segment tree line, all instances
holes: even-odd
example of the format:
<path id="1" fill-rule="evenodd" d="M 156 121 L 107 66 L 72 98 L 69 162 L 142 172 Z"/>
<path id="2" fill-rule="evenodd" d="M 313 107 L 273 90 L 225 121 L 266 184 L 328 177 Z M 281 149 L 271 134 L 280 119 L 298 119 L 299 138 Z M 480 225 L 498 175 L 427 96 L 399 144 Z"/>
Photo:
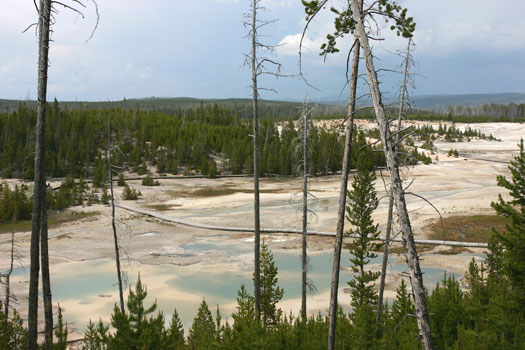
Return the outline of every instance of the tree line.
<path id="1" fill-rule="evenodd" d="M 153 172 L 160 174 L 208 174 L 209 170 L 234 174 L 253 173 L 253 157 L 251 150 L 251 136 L 252 124 L 250 120 L 244 120 L 217 105 L 204 105 L 171 115 L 137 109 L 63 110 L 57 100 L 48 106 L 48 126 L 45 133 L 46 171 L 49 177 L 59 178 L 69 175 L 75 178 L 92 178 L 96 187 L 101 187 L 107 176 L 105 160 L 106 134 L 107 123 L 110 123 L 112 143 L 119 146 L 112 156 L 112 163 L 142 175 Z M 0 113 L 0 175 L 5 178 L 15 178 L 32 179 L 34 172 L 34 134 L 36 126 L 36 111 L 21 103 L 16 111 L 11 113 Z M 260 175 L 293 175 L 296 162 L 293 143 L 298 136 L 292 122 L 284 122 L 272 119 L 262 119 L 259 134 L 261 154 L 260 158 Z M 313 128 L 310 139 L 312 151 L 310 168 L 313 174 L 330 174 L 341 170 L 339 161 L 343 151 L 343 140 L 338 129 Z M 379 166 L 384 163 L 379 155 L 374 162 Z"/>

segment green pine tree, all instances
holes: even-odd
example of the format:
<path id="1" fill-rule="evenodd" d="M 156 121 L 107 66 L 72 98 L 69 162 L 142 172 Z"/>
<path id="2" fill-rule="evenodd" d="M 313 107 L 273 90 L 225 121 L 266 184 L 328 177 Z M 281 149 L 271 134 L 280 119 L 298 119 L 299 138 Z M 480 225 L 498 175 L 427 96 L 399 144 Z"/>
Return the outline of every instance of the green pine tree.
<path id="1" fill-rule="evenodd" d="M 415 308 L 413 304 L 412 299 L 408 292 L 406 284 L 403 279 L 397 289 L 396 293 L 396 297 L 392 305 L 391 312 L 387 321 L 387 326 L 388 330 L 385 334 L 386 348 L 404 350 L 415 350 L 420 349 L 420 344 L 418 338 L 417 339 L 418 329 L 414 317 L 410 316 L 415 314 Z"/>
<path id="2" fill-rule="evenodd" d="M 58 313 L 57 324 L 55 328 L 55 336 L 57 340 L 57 342 L 53 345 L 53 349 L 56 350 L 66 350 L 67 346 L 68 328 L 67 323 L 64 325 L 61 306 L 59 304 L 58 307 Z"/>
<path id="3" fill-rule="evenodd" d="M 23 349 L 27 347 L 27 342 L 28 338 L 27 331 L 19 314 L 16 310 L 13 310 L 13 315 L 10 320 L 4 312 L 4 308 L 0 300 L 0 349 L 10 350 L 14 350 Z"/>
<path id="4" fill-rule="evenodd" d="M 104 325 L 100 319 L 96 325 L 90 321 L 84 334 L 84 344 L 81 350 L 107 350 L 109 342 L 108 331 L 109 327 Z"/>
<path id="5" fill-rule="evenodd" d="M 167 332 L 167 341 L 168 345 L 167 350 L 180 350 L 184 349 L 185 344 L 184 331 L 183 326 L 178 314 L 177 310 L 175 309 L 171 319 L 170 326 Z"/>
<path id="6" fill-rule="evenodd" d="M 211 313 L 205 300 L 203 300 L 200 306 L 197 314 L 193 321 L 189 334 L 187 342 L 187 348 L 190 350 L 200 350 L 215 349 L 215 327 Z"/>
<path id="7" fill-rule="evenodd" d="M 380 248 L 381 244 L 375 242 L 379 236 L 378 225 L 373 223 L 372 214 L 379 204 L 374 187 L 375 173 L 372 168 L 372 158 L 371 151 L 366 143 L 364 133 L 360 131 L 357 141 L 357 148 L 359 152 L 356 165 L 357 173 L 353 180 L 352 188 L 348 193 L 347 219 L 353 227 L 346 233 L 356 237 L 350 244 L 351 261 L 354 278 L 348 282 L 351 292 L 353 312 L 350 317 L 352 321 L 353 348 L 358 349 L 364 348 L 372 349 L 377 347 L 376 333 L 377 327 L 375 320 L 375 312 L 377 305 L 377 293 L 374 287 L 376 279 L 380 276 L 380 272 L 366 271 L 366 265 L 378 255 L 373 252 Z"/>
<path id="8" fill-rule="evenodd" d="M 278 286 L 278 279 L 277 275 L 278 271 L 274 261 L 273 255 L 270 249 L 263 240 L 261 247 L 260 260 L 261 268 L 260 283 L 261 287 L 260 301 L 261 319 L 265 327 L 270 328 L 274 326 L 279 320 L 282 314 L 281 310 L 277 308 L 277 303 L 284 297 L 284 290 Z"/>
<path id="9" fill-rule="evenodd" d="M 511 181 L 501 175 L 497 177 L 498 185 L 508 190 L 512 199 L 508 201 L 504 200 L 500 194 L 498 201 L 491 204 L 498 214 L 510 218 L 511 222 L 506 225 L 506 232 L 494 232 L 496 241 L 500 244 L 502 249 L 501 256 L 502 269 L 508 277 L 511 285 L 513 295 L 519 304 L 518 308 L 525 319 L 525 208 L 525 152 L 523 139 L 520 140 L 519 147 L 519 155 L 515 156 L 509 167 L 512 177 Z"/>

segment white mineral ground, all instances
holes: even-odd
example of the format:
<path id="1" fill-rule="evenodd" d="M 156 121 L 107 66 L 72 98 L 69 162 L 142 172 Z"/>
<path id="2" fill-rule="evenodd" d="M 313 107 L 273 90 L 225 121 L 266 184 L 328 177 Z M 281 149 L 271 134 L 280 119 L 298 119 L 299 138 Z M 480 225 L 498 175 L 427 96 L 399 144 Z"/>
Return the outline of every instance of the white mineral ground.
<path id="1" fill-rule="evenodd" d="M 213 298 L 215 285 L 211 282 L 208 290 L 186 289 L 177 287 L 177 279 L 213 272 L 219 280 L 223 273 L 239 273 L 249 277 L 254 262 L 251 248 L 252 234 L 211 231 L 166 223 L 122 210 L 117 208 L 118 226 L 123 252 L 123 266 L 133 283 L 139 271 L 148 289 L 148 304 L 156 298 L 168 321 L 175 306 L 178 310 L 187 331 L 203 297 L 215 308 L 213 301 L 219 301 L 223 319 L 229 319 L 235 308 L 235 292 L 240 285 L 226 286 L 233 291 L 233 298 Z M 525 135 L 525 125 L 514 123 L 485 123 L 481 124 L 456 124 L 457 128 L 472 127 L 503 141 L 473 140 L 469 142 L 447 143 L 435 140 L 439 159 L 430 165 L 420 165 L 401 168 L 407 182 L 414 180 L 409 190 L 423 196 L 439 209 L 443 216 L 458 215 L 493 214 L 489 204 L 505 191 L 496 185 L 496 176 L 500 174 L 509 175 L 508 163 L 516 152 L 519 139 Z M 143 187 L 139 181 L 128 181 L 131 186 L 141 191 L 143 195 L 138 201 L 125 201 L 127 205 L 153 210 L 163 209 L 162 214 L 193 221 L 224 226 L 253 227 L 252 182 L 251 178 L 226 178 L 222 179 L 160 179 L 161 187 Z M 98 283 L 94 271 L 115 282 L 114 255 L 109 206 L 95 205 L 70 209 L 79 212 L 99 212 L 98 215 L 63 224 L 50 230 L 49 239 L 52 281 L 60 281 L 60 287 L 66 289 L 68 279 L 84 274 L 93 275 L 93 283 Z M 301 228 L 301 214 L 298 201 L 293 200 L 301 189 L 301 179 L 262 179 L 261 184 L 261 215 L 262 227 Z M 119 300 L 114 284 L 111 292 L 77 296 L 59 296 L 66 293 L 55 289 L 54 305 L 60 302 L 65 318 L 80 331 L 69 338 L 79 337 L 89 320 L 109 322 L 113 307 Z M 340 176 L 330 176 L 310 179 L 310 192 L 318 198 L 312 207 L 318 217 L 310 221 L 310 228 L 325 231 L 335 231 Z M 443 255 L 438 253 L 448 247 L 438 246 L 421 254 L 421 266 L 442 268 L 458 274 L 463 274 L 475 253 L 477 260 L 484 249 L 468 248 L 471 254 Z M 17 309 L 25 320 L 27 313 L 27 300 L 30 232 L 16 233 L 16 248 L 21 255 L 20 264 L 25 267 L 25 272 L 12 277 L 12 288 L 18 299 Z M 428 238 L 428 232 L 423 228 L 439 218 L 434 209 L 423 200 L 409 195 L 407 201 L 415 238 Z M 274 234 L 265 238 L 274 252 L 289 252 L 299 256 L 300 241 L 297 235 Z M 188 243 L 237 244 L 242 253 L 230 255 L 227 251 L 213 249 L 188 253 L 183 247 Z M 376 188 L 381 202 L 373 217 L 384 234 L 386 224 L 388 201 L 384 199 L 385 188 L 379 173 Z M 329 286 L 317 286 L 321 291 L 308 298 L 309 313 L 325 312 L 329 304 Z M 309 252 L 315 254 L 332 251 L 333 238 L 311 236 L 309 240 Z M 10 234 L 1 234 L 0 239 L 0 270 L 5 271 L 9 265 Z M 390 272 L 385 297 L 391 301 L 402 276 Z M 278 305 L 285 311 L 297 314 L 300 307 L 300 298 L 286 298 Z M 201 195 L 193 192 L 200 189 L 223 190 L 225 194 L 218 196 Z M 346 283 L 341 283 L 340 303 L 348 305 L 351 299 L 345 292 Z M 446 155 L 451 147 L 467 157 L 452 158 Z M 404 255 L 394 255 L 396 263 L 404 263 Z M 116 196 L 118 199 L 122 188 L 116 186 Z M 183 267 L 184 275 L 176 275 Z M 325 273 L 331 275 L 331 266 Z M 383 170 L 383 175 L 388 182 L 387 174 Z M 280 280 L 287 280 L 285 274 Z"/>

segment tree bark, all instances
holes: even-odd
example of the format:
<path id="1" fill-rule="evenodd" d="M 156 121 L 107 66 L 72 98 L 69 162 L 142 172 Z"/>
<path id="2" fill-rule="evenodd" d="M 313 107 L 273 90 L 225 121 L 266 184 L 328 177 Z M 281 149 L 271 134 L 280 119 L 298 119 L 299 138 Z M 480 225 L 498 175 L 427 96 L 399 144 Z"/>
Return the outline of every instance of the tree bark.
<path id="1" fill-rule="evenodd" d="M 394 200 L 391 188 L 388 195 L 389 201 L 387 225 L 385 236 L 384 250 L 382 264 L 378 301 L 378 306 L 376 319 L 378 325 L 381 321 L 386 274 L 386 270 L 388 261 L 390 240 L 392 224 Z M 398 153 L 398 148 L 401 137 L 402 119 L 405 100 L 405 96 L 407 88 L 407 82 L 410 57 L 410 51 L 411 39 L 408 39 L 407 52 L 404 65 L 404 70 L 403 81 L 401 91 L 400 102 L 398 114 L 398 123 L 395 141 L 394 150 L 396 162 L 399 162 Z"/>
<path id="2" fill-rule="evenodd" d="M 342 247 L 344 231 L 344 227 L 346 204 L 346 196 L 348 184 L 348 180 L 351 163 L 351 150 L 353 134 L 355 106 L 356 106 L 356 95 L 360 50 L 360 44 L 356 41 L 353 55 L 348 112 L 346 126 L 345 147 L 342 168 L 342 175 L 340 187 L 339 198 L 338 215 L 332 272 L 330 301 L 329 312 L 328 346 L 328 350 L 333 350 L 335 345 L 335 335 L 337 316 L 338 296 L 340 265 Z"/>
<path id="3" fill-rule="evenodd" d="M 399 219 L 399 223 L 402 234 L 405 255 L 409 271 L 410 280 L 414 299 L 417 320 L 422 348 L 426 350 L 433 349 L 433 343 L 429 321 L 429 316 L 426 304 L 422 275 L 419 262 L 405 200 L 402 182 L 399 172 L 398 163 L 395 154 L 395 145 L 386 117 L 384 107 L 381 100 L 381 95 L 376 71 L 374 65 L 372 53 L 368 42 L 368 38 L 362 18 L 361 8 L 359 7 L 358 0 L 351 0 L 351 8 L 356 25 L 355 35 L 359 40 L 363 51 L 370 90 L 372 97 L 375 111 L 387 164 L 390 174 L 393 194 Z"/>
<path id="4" fill-rule="evenodd" d="M 40 0 L 38 25 L 39 33 L 38 87 L 36 143 L 35 150 L 34 187 L 33 200 L 33 209 L 31 239 L 30 256 L 30 276 L 28 306 L 28 350 L 37 350 L 38 316 L 38 305 L 39 267 L 39 255 L 40 235 L 42 216 L 45 192 L 45 129 L 47 82 L 50 26 L 51 4 L 51 0 Z"/>
<path id="5" fill-rule="evenodd" d="M 253 150 L 254 172 L 254 294 L 255 310 L 258 320 L 260 317 L 260 210 L 259 187 L 259 139 L 258 135 L 259 131 L 258 108 L 257 65 L 256 55 L 257 53 L 257 0 L 253 0 L 252 5 L 252 15 L 251 32 L 252 30 L 251 42 L 252 46 L 251 55 L 252 84 L 253 104 L 253 142 L 254 146 Z"/>
<path id="6" fill-rule="evenodd" d="M 42 209 L 41 228 L 41 250 L 42 286 L 44 309 L 45 328 L 44 335 L 45 333 L 44 349 L 50 350 L 53 344 L 53 322 L 52 297 L 50 279 L 49 264 L 48 241 L 48 233 L 46 196 L 44 196 Z M 44 185 L 44 191 L 45 189 L 45 183 Z"/>
<path id="7" fill-rule="evenodd" d="M 108 118 L 108 123 L 107 127 L 108 131 L 107 140 L 108 146 L 106 155 L 108 164 L 108 173 L 110 188 L 111 199 L 112 215 L 112 228 L 114 241 L 115 257 L 119 289 L 119 293 L 120 309 L 123 314 L 125 313 L 123 293 L 122 278 L 121 274 L 120 257 L 119 250 L 118 239 L 115 221 L 115 211 L 114 196 L 112 175 L 111 162 L 111 136 L 109 117 Z"/>
<path id="8" fill-rule="evenodd" d="M 301 285 L 302 293 L 301 315 L 305 321 L 307 317 L 307 272 L 308 268 L 307 249 L 307 223 L 308 205 L 307 201 L 308 191 L 308 169 L 307 165 L 308 163 L 307 148 L 308 132 L 306 102 L 303 111 L 303 214 L 302 251 L 302 287 Z"/>

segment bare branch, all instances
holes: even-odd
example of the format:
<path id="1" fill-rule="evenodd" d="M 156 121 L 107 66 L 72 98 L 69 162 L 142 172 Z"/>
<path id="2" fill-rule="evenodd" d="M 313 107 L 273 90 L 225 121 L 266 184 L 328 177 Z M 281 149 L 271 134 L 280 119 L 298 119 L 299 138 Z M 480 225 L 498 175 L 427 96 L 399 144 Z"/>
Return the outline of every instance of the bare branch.
<path id="1" fill-rule="evenodd" d="M 84 19 L 85 17 L 83 13 L 79 10 L 73 7 L 58 1 L 52 1 L 52 4 L 55 4 L 63 6 L 65 8 L 77 13 L 78 14 Z M 53 12 L 53 9 L 52 10 Z"/>
<path id="2" fill-rule="evenodd" d="M 93 38 L 94 34 L 98 27 L 100 19 L 100 15 L 98 5 L 96 1 L 97 0 L 91 0 L 93 3 L 95 7 L 96 15 L 96 22 L 94 27 L 89 38 L 86 41 L 86 43 L 90 41 Z M 77 0 L 73 0 L 75 1 Z"/>
<path id="3" fill-rule="evenodd" d="M 319 5 L 315 12 L 314 13 L 310 15 L 304 28 L 301 37 L 299 48 L 299 75 L 308 86 L 320 92 L 321 90 L 309 83 L 307 79 L 305 77 L 302 70 L 302 55 L 303 41 L 306 35 L 306 31 L 308 30 L 310 24 L 315 17 L 320 11 L 323 7 L 329 1 L 327 0 L 323 0 Z"/>
<path id="4" fill-rule="evenodd" d="M 38 23 L 33 23 L 31 24 L 27 27 L 27 28 L 22 31 L 22 33 L 23 33 L 27 32 L 30 28 L 34 26 L 38 26 Z"/>

